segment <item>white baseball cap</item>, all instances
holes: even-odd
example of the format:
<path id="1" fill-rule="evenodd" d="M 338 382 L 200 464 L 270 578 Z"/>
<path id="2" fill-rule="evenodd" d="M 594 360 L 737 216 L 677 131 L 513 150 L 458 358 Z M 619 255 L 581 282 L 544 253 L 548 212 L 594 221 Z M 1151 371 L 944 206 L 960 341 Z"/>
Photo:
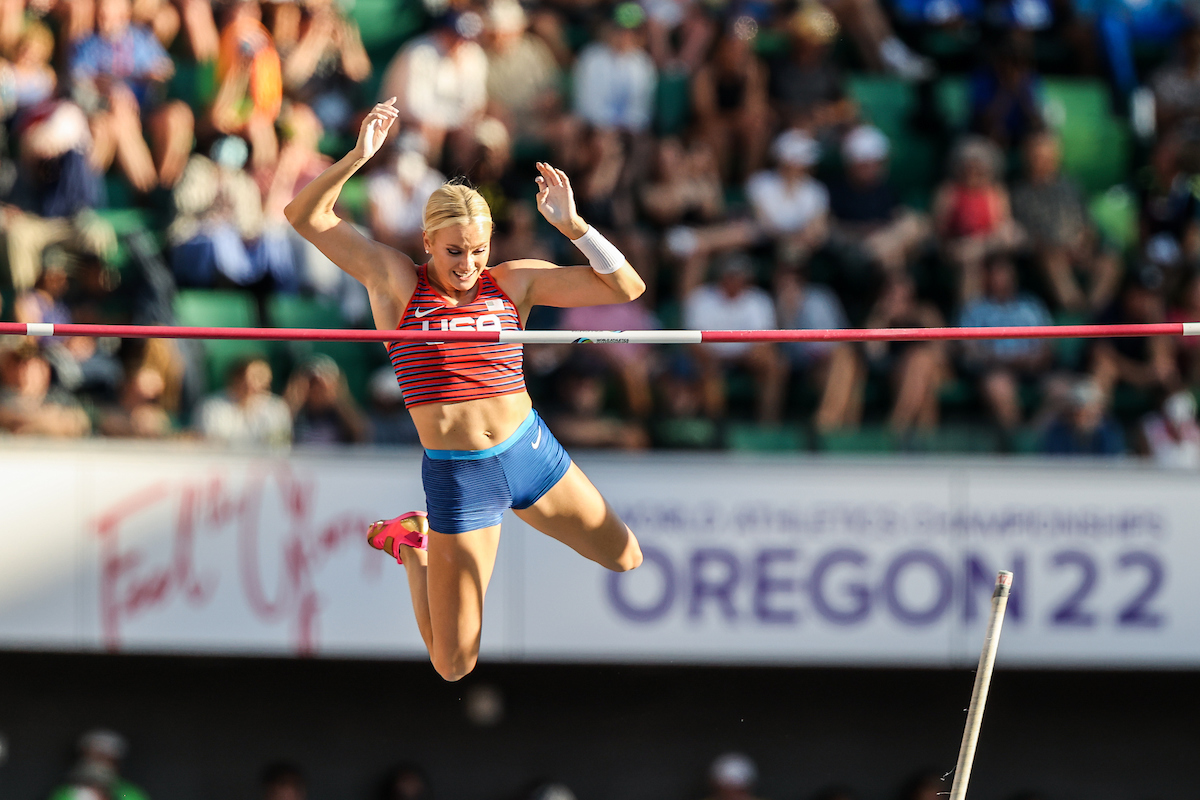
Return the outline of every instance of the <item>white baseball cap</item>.
<path id="1" fill-rule="evenodd" d="M 847 134 L 842 143 L 842 152 L 844 160 L 849 163 L 859 163 L 873 161 L 880 161 L 886 158 L 890 151 L 890 144 L 888 138 L 878 128 L 868 125 L 862 125 L 855 128 Z"/>
<path id="2" fill-rule="evenodd" d="M 803 130 L 795 129 L 790 129 L 779 135 L 772 145 L 772 155 L 781 162 L 792 165 L 809 167 L 818 163 L 820 156 L 820 144 Z"/>
<path id="3" fill-rule="evenodd" d="M 753 760 L 743 753 L 731 752 L 719 756 L 712 764 L 710 768 L 710 777 L 713 783 L 724 786 L 748 788 L 754 784 L 757 779 L 757 769 Z"/>

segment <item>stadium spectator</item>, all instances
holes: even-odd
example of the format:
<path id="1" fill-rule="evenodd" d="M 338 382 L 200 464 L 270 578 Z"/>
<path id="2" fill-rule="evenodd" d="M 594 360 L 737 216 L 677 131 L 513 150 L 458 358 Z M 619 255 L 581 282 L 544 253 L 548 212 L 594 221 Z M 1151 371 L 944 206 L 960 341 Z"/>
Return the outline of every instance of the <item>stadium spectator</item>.
<path id="1" fill-rule="evenodd" d="M 1200 469 L 1200 426 L 1196 421 L 1197 408 L 1196 397 L 1189 391 L 1180 391 L 1167 396 L 1158 410 L 1147 415 L 1141 420 L 1139 433 L 1143 449 L 1159 466 L 1182 469 Z"/>
<path id="2" fill-rule="evenodd" d="M 421 768 L 414 764 L 401 764 L 391 771 L 383 783 L 377 800 L 431 800 L 432 793 L 427 776 Z"/>
<path id="3" fill-rule="evenodd" d="M 1087 379 L 1077 382 L 1070 392 L 1070 401 L 1067 409 L 1052 421 L 1042 435 L 1042 452 L 1053 455 L 1080 455 L 1111 456 L 1123 454 L 1125 447 L 1124 434 L 1121 427 L 1108 411 L 1106 394 L 1093 380 Z"/>
<path id="4" fill-rule="evenodd" d="M 0 352 L 0 429 L 18 434 L 71 438 L 86 436 L 90 429 L 90 421 L 74 397 L 59 387 L 52 386 L 52 367 L 35 346 L 25 346 Z"/>
<path id="5" fill-rule="evenodd" d="M 390 366 L 380 368 L 371 376 L 368 387 L 370 403 L 368 414 L 370 440 L 373 444 L 386 445 L 415 445 L 420 443 L 415 426 L 403 402 L 403 395 L 393 370 Z"/>
<path id="6" fill-rule="evenodd" d="M 786 30 L 789 36 L 789 47 L 770 64 L 769 93 L 784 125 L 822 133 L 836 130 L 852 122 L 857 114 L 856 106 L 846 93 L 844 77 L 830 57 L 830 47 L 838 31 L 836 19 L 821 3 L 805 4 L 787 19 Z"/>
<path id="7" fill-rule="evenodd" d="M 915 52 L 896 36 L 891 23 L 878 0 L 834 0 L 826 4 L 854 42 L 862 59 L 872 71 L 886 72 L 909 81 L 927 81 L 936 74 L 936 67 L 931 60 Z"/>
<path id="8" fill-rule="evenodd" d="M 148 800 L 148 796 L 142 789 L 120 776 L 120 766 L 128 750 L 127 741 L 120 734 L 110 730 L 97 729 L 86 733 L 79 742 L 79 759 L 68 774 L 65 784 L 55 789 L 48 800 L 76 800 L 81 797 L 102 800 Z"/>
<path id="9" fill-rule="evenodd" d="M 205 439 L 236 445 L 265 445 L 278 446 L 290 443 L 292 436 L 292 418 L 287 402 L 270 391 L 272 373 L 269 364 L 261 357 L 246 357 L 237 362 L 229 369 L 225 391 L 211 395 L 200 403 L 194 415 L 196 429 Z"/>
<path id="10" fill-rule="evenodd" d="M 940 342 L 894 342 L 872 341 L 864 345 L 869 369 L 890 382 L 895 399 L 889 417 L 889 426 L 893 432 L 904 436 L 914 429 L 925 431 L 935 430 L 939 420 L 939 391 L 948 374 L 945 346 Z M 878 328 L 899 327 L 906 328 L 935 327 L 945 324 L 942 315 L 933 304 L 918 297 L 913 280 L 905 274 L 889 278 L 865 321 L 865 327 Z"/>
<path id="11" fill-rule="evenodd" d="M 298 444 L 340 444 L 359 443 L 367 441 L 369 433 L 368 421 L 350 394 L 345 378 L 336 362 L 328 356 L 318 355 L 310 359 L 293 372 L 283 395 L 289 407 L 293 421 L 292 440 Z"/>
<path id="12" fill-rule="evenodd" d="M 1092 373 L 1101 388 L 1110 396 L 1116 385 L 1122 383 L 1141 390 L 1159 390 L 1171 392 L 1178 388 L 1180 379 L 1176 357 L 1176 339 L 1169 337 L 1129 337 L 1097 340 L 1092 350 Z M 1102 324 L 1122 324 L 1159 323 L 1165 320 L 1164 301 L 1160 293 L 1152 286 L 1157 280 L 1152 273 L 1139 275 L 1125 287 L 1116 303 L 1096 320 Z"/>
<path id="13" fill-rule="evenodd" d="M 445 177 L 427 163 L 425 156 L 426 146 L 423 138 L 411 132 L 400 135 L 392 152 L 380 167 L 371 173 L 367 180 L 368 200 L 368 218 L 372 234 L 378 240 L 414 257 L 424 253 L 422 235 L 424 206 L 432 192 L 445 181 Z"/>
<path id="14" fill-rule="evenodd" d="M 829 232 L 829 193 L 825 186 L 809 173 L 819 160 L 820 148 L 817 142 L 803 130 L 791 129 L 780 135 L 772 144 L 771 152 L 777 164 L 775 169 L 755 173 L 746 184 L 746 194 L 762 229 L 776 244 L 780 262 L 789 266 L 805 265 L 810 255 L 825 245 Z"/>
<path id="15" fill-rule="evenodd" d="M 556 373 L 557 399 L 556 408 L 547 414 L 549 422 L 564 445 L 593 448 L 643 449 L 649 445 L 649 437 L 644 427 L 638 422 L 605 413 L 606 384 L 604 379 L 606 370 L 602 364 L 586 356 L 571 359 Z"/>
<path id="16" fill-rule="evenodd" d="M 635 2 L 624 2 L 616 7 L 611 22 L 606 25 L 601 39 L 587 46 L 579 55 L 573 75 L 575 112 L 590 125 L 603 129 L 614 129 L 637 134 L 647 131 L 651 124 L 658 76 L 653 60 L 645 49 L 644 38 L 645 12 Z"/>
<path id="17" fill-rule="evenodd" d="M 1061 147 L 1056 137 L 1047 131 L 1030 135 L 1025 144 L 1025 179 L 1012 190 L 1013 215 L 1027 235 L 1035 258 L 1044 275 L 1056 303 L 1066 311 L 1096 314 L 1109 306 L 1118 290 L 1122 273 L 1122 265 L 1117 255 L 1104 247 L 1090 219 L 1081 191 L 1075 183 L 1061 173 Z"/>
<path id="18" fill-rule="evenodd" d="M 139 191 L 147 192 L 159 185 L 170 188 L 181 177 L 192 142 L 194 120 L 191 108 L 179 101 L 164 101 L 161 85 L 174 74 L 174 64 L 162 45 L 148 28 L 131 23 L 132 8 L 129 0 L 98 0 L 96 7 L 96 32 L 79 43 L 70 57 L 70 72 L 76 98 L 88 110 L 94 142 L 93 162 L 104 172 L 115 158 L 132 186 Z M 143 134 L 143 119 L 148 127 L 152 150 Z"/>
<path id="19" fill-rule="evenodd" d="M 1000 181 L 1003 157 L 998 148 L 988 140 L 974 135 L 963 139 L 952 153 L 950 163 L 950 179 L 939 187 L 934 199 L 933 213 L 935 229 L 950 261 L 958 273 L 960 300 L 965 303 L 977 298 L 982 293 L 982 269 L 984 260 L 990 253 L 1010 250 L 1020 242 L 1021 234 L 1012 217 L 1008 192 Z"/>
<path id="20" fill-rule="evenodd" d="M 771 112 L 768 94 L 768 70 L 753 50 L 758 26 L 747 17 L 742 17 L 729 26 L 718 40 L 711 59 L 700 68 L 692 82 L 692 108 L 698 130 L 717 158 L 721 176 L 727 179 L 744 179 L 762 167 L 770 135 Z"/>
<path id="21" fill-rule="evenodd" d="M 299 768 L 283 761 L 269 765 L 264 771 L 262 777 L 262 800 L 306 800 L 307 794 L 307 782 Z"/>
<path id="22" fill-rule="evenodd" d="M 750 757 L 741 753 L 731 752 L 720 756 L 711 763 L 708 776 L 711 792 L 708 800 L 756 800 L 753 791 L 758 779 L 757 767 Z"/>
<path id="23" fill-rule="evenodd" d="M 676 137 L 663 137 L 657 144 L 649 179 L 640 183 L 637 197 L 642 219 L 666 234 L 666 251 L 681 262 L 675 290 L 683 297 L 702 282 L 711 253 L 741 247 L 757 239 L 757 226 L 749 221 L 730 221 L 725 218 L 725 198 L 719 171 L 711 148 L 702 143 L 685 144 Z M 651 281 L 648 285 L 648 302 L 653 302 L 656 288 Z"/>
<path id="24" fill-rule="evenodd" d="M 1200 121 L 1200 24 L 1192 20 L 1187 28 L 1180 36 L 1178 42 L 1178 59 L 1161 67 L 1153 77 L 1150 83 L 1154 93 L 1157 129 L 1160 134 L 1173 133 L 1186 123 Z"/>
<path id="25" fill-rule="evenodd" d="M 12 111 L 16 112 L 35 107 L 54 96 L 58 80 L 51 63 L 55 47 L 54 36 L 50 29 L 41 23 L 29 21 L 25 24 L 17 41 L 12 62 L 13 92 Z"/>
<path id="26" fill-rule="evenodd" d="M 1037 384 L 1051 363 L 1052 354 L 1046 341 L 1038 339 L 1005 339 L 1001 340 L 975 340 L 964 343 L 964 366 L 979 382 L 979 386 L 990 411 L 1003 432 L 1012 435 L 1022 423 L 1020 392 L 1021 384 Z M 1000 327 L 1052 324 L 1051 317 L 1040 300 L 1031 295 L 1019 292 L 1017 272 L 1009 256 L 997 253 L 990 256 L 985 266 L 984 295 L 966 304 L 958 321 L 960 325 L 970 327 Z"/>
<path id="27" fill-rule="evenodd" d="M 256 170 L 254 176 L 262 194 L 263 222 L 261 255 L 265 257 L 268 268 L 277 270 L 273 275 L 276 290 L 289 291 L 294 288 L 313 293 L 339 306 L 346 321 L 357 323 L 366 316 L 368 305 L 365 289 L 333 264 L 320 250 L 297 234 L 285 218 L 283 210 L 297 192 L 329 166 L 331 161 L 318 150 L 324 129 L 314 110 L 302 103 L 288 103 L 280 114 L 281 147 L 279 159 L 268 168 Z M 289 259 L 294 266 L 294 276 L 288 265 Z"/>
<path id="28" fill-rule="evenodd" d="M 694 73 L 705 61 L 716 33 L 717 25 L 699 0 L 638 0 L 646 16 L 646 30 L 649 50 L 659 70 L 687 75 Z"/>
<path id="29" fill-rule="evenodd" d="M 274 237 L 266 235 L 262 198 L 258 185 L 244 169 L 249 154 L 245 140 L 235 136 L 226 136 L 214 143 L 209 157 L 194 154 L 174 191 L 176 215 L 168 230 L 168 238 L 172 245 L 172 268 L 179 285 L 187 287 L 237 286 L 254 288 L 261 293 L 272 288 L 293 292 L 296 281 L 293 254 L 278 229 Z"/>
<path id="30" fill-rule="evenodd" d="M 1138 188 L 1140 247 L 1143 258 L 1154 263 L 1162 272 L 1168 293 L 1177 288 L 1187 267 L 1200 261 L 1200 202 L 1188 169 L 1192 148 L 1187 145 L 1181 135 L 1169 134 L 1159 138 L 1150 155 L 1148 169 L 1142 171 Z"/>
<path id="31" fill-rule="evenodd" d="M 350 100 L 357 92 L 358 86 L 370 76 L 371 63 L 362 42 L 357 24 L 346 16 L 340 5 L 332 0 L 308 0 L 303 5 L 296 3 L 275 3 L 272 33 L 281 60 L 284 89 L 288 97 L 311 108 L 325 130 L 338 132 L 349 131 L 355 112 Z"/>
<path id="32" fill-rule="evenodd" d="M 51 337 L 41 342 L 43 355 L 52 366 L 59 386 L 67 391 L 97 394 L 106 399 L 113 396 L 122 379 L 122 370 L 108 342 L 101 343 L 92 337 Z M 50 251 L 45 267 L 34 288 L 17 296 L 14 302 L 14 320 L 18 322 L 64 324 L 73 322 L 71 310 L 64 301 L 70 288 L 65 254 L 61 251 Z"/>
<path id="33" fill-rule="evenodd" d="M 617 378 L 622 390 L 626 413 L 636 419 L 646 419 L 652 411 L 651 373 L 655 366 L 654 352 L 649 345 L 628 343 L 607 345 L 599 349 L 595 356 L 597 361 L 604 364 Z M 662 326 L 640 301 L 621 304 L 564 309 L 559 319 L 558 327 L 565 330 L 655 330 Z"/>
<path id="34" fill-rule="evenodd" d="M 863 392 L 866 378 L 864 367 L 856 347 L 849 343 L 813 342 L 794 342 L 784 346 L 794 372 L 805 375 L 818 390 L 820 401 L 813 418 L 813 425 L 819 432 L 857 427 L 862 415 Z M 775 290 L 780 328 L 803 330 L 839 329 L 849 327 L 842 305 L 835 292 L 825 285 L 809 283 L 803 270 L 791 269 L 777 272 Z"/>
<path id="35" fill-rule="evenodd" d="M 179 10 L 181 23 L 188 45 L 188 49 L 196 62 L 203 63 L 215 62 L 218 57 L 220 45 L 220 33 L 217 27 L 213 11 L 213 4 L 205 0 L 176 0 L 175 4 Z"/>
<path id="36" fill-rule="evenodd" d="M 43 252 L 47 247 L 76 239 L 83 240 L 88 218 L 83 212 L 102 203 L 104 192 L 100 177 L 91 162 L 92 142 L 84 114 L 75 104 L 65 101 L 50 101 L 27 111 L 18 130 L 20 155 L 8 196 L 9 206 L 2 208 L 10 283 L 18 291 L 32 287 L 40 272 Z"/>
<path id="37" fill-rule="evenodd" d="M 985 65 L 976 71 L 971 80 L 970 93 L 971 130 L 990 139 L 1001 148 L 1019 146 L 1025 138 L 1043 127 L 1041 107 L 1041 81 L 1033 67 L 1033 43 L 1031 37 L 1024 32 L 1013 30 L 995 45 Z"/>
<path id="38" fill-rule="evenodd" d="M 677 137 L 664 137 L 658 141 L 651 175 L 639 188 L 639 204 L 644 216 L 653 224 L 664 229 L 683 224 L 702 225 L 715 222 L 721 218 L 725 210 L 722 182 L 711 148 L 703 144 L 687 145 Z"/>
<path id="39" fill-rule="evenodd" d="M 704 386 L 706 414 L 713 419 L 723 419 L 726 414 L 726 377 L 731 368 L 744 368 L 752 374 L 756 387 L 757 419 L 764 423 L 777 423 L 781 418 L 788 371 L 787 363 L 774 344 L 744 342 L 700 345 L 693 346 L 693 354 L 697 361 Z M 776 328 L 775 309 L 769 293 L 752 284 L 753 266 L 744 255 L 731 255 L 723 258 L 714 271 L 716 282 L 697 287 L 684 301 L 683 317 L 685 328 L 704 330 L 764 330 Z"/>
<path id="40" fill-rule="evenodd" d="M 256 0 L 234 0 L 224 8 L 225 21 L 220 34 L 216 72 L 217 90 L 209 113 L 211 126 L 218 134 L 243 137 L 250 145 L 254 168 L 266 168 L 277 159 L 279 145 L 275 129 L 275 122 L 281 110 L 283 90 L 280 58 L 271 34 L 262 23 L 261 7 Z"/>
<path id="41" fill-rule="evenodd" d="M 487 98 L 487 56 L 476 41 L 485 28 L 482 18 L 473 11 L 459 11 L 451 9 L 437 19 L 431 31 L 408 42 L 396 55 L 386 69 L 380 95 L 383 100 L 394 96 L 400 113 L 401 131 L 412 128 L 423 136 L 427 144 L 430 163 L 437 165 L 441 161 L 444 148 L 449 147 L 451 164 L 457 168 L 465 164 L 458 154 L 463 144 L 462 138 L 472 135 L 474 124 L 484 112 Z"/>
<path id="42" fill-rule="evenodd" d="M 518 142 L 544 142 L 555 138 L 562 121 L 563 105 L 562 91 L 563 75 L 552 50 L 543 38 L 529 31 L 526 13 L 517 0 L 496 0 L 489 6 L 487 48 L 487 92 L 490 114 L 500 119 Z"/>
<path id="43" fill-rule="evenodd" d="M 162 373 L 147 367 L 142 367 L 128 375 L 122 387 L 118 403 L 101 411 L 97 427 L 100 433 L 106 436 L 151 439 L 162 438 L 170 434 L 172 427 L 170 416 L 161 403 L 166 386 Z"/>
<path id="44" fill-rule="evenodd" d="M 520 258 L 533 258 L 554 262 L 555 256 L 545 240 L 539 237 L 538 224 L 540 217 L 533 202 L 517 200 L 508 204 L 506 218 L 497 223 L 491 246 L 492 263 L 496 264 Z"/>
<path id="45" fill-rule="evenodd" d="M 928 217 L 901 204 L 888 176 L 889 140 L 880 130 L 863 124 L 851 130 L 844 139 L 841 148 L 844 174 L 829 184 L 830 209 L 833 219 L 833 233 L 841 246 L 862 248 L 872 262 L 879 265 L 886 274 L 896 274 L 905 269 L 920 247 L 928 241 L 932 231 Z"/>

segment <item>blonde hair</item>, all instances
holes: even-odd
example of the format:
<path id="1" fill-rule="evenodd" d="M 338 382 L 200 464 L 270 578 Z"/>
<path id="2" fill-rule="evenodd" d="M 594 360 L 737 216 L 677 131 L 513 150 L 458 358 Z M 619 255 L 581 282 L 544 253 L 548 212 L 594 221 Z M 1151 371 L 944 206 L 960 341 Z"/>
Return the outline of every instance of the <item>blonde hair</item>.
<path id="1" fill-rule="evenodd" d="M 470 186 L 460 183 L 446 183 L 433 192 L 426 203 L 423 215 L 423 228 L 426 233 L 432 233 L 443 228 L 455 225 L 487 224 L 490 230 L 492 223 L 491 211 L 487 202 L 481 194 Z"/>

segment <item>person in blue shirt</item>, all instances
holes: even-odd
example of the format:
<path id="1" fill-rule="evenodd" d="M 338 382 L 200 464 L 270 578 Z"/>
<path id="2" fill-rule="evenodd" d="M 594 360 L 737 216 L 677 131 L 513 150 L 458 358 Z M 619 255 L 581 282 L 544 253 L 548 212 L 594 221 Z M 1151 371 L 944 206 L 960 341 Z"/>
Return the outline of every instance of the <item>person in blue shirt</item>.
<path id="1" fill-rule="evenodd" d="M 978 377 L 980 389 L 994 418 L 1006 434 L 1014 432 L 1021 424 L 1020 386 L 1022 382 L 1038 382 L 1051 363 L 1051 352 L 1044 339 L 998 339 L 969 341 L 965 345 L 964 366 L 968 372 Z M 1052 320 L 1044 304 L 1038 298 L 1019 292 L 1016 270 L 1008 254 L 995 253 L 985 261 L 984 295 L 968 303 L 962 311 L 959 324 L 965 327 L 997 327 L 1050 325 Z"/>
<path id="2" fill-rule="evenodd" d="M 1125 435 L 1120 425 L 1107 410 L 1107 397 L 1094 380 L 1086 379 L 1072 387 L 1068 407 L 1047 427 L 1042 436 L 1041 447 L 1042 452 L 1054 455 L 1078 455 L 1111 456 L 1123 454 L 1125 450 Z"/>
<path id="3" fill-rule="evenodd" d="M 96 12 L 96 32 L 79 42 L 70 56 L 69 69 L 75 98 L 88 111 L 95 142 L 94 160 L 104 171 L 115 158 L 133 187 L 143 193 L 160 186 L 171 187 L 181 175 L 191 148 L 194 120 L 191 110 L 181 101 L 166 101 L 162 90 L 164 83 L 174 74 L 174 63 L 150 28 L 131 24 L 131 0 L 99 0 Z M 153 154 L 142 131 L 143 120 L 148 124 Z"/>

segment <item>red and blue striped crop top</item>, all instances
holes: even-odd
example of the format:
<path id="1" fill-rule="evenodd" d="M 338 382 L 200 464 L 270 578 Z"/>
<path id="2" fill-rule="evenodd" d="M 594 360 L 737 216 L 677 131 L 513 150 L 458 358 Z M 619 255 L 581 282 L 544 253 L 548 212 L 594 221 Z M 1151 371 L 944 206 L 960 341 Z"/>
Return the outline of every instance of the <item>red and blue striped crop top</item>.
<path id="1" fill-rule="evenodd" d="M 451 403 L 521 392 L 525 390 L 522 364 L 523 348 L 521 344 L 496 344 L 449 342 L 431 344 L 390 342 L 387 350 L 407 407 L 433 403 Z M 452 307 L 446 306 L 444 298 L 432 289 L 427 280 L 425 266 L 419 266 L 415 291 L 404 312 L 398 330 L 521 330 L 517 309 L 486 269 L 481 275 L 477 296 L 471 303 Z"/>

